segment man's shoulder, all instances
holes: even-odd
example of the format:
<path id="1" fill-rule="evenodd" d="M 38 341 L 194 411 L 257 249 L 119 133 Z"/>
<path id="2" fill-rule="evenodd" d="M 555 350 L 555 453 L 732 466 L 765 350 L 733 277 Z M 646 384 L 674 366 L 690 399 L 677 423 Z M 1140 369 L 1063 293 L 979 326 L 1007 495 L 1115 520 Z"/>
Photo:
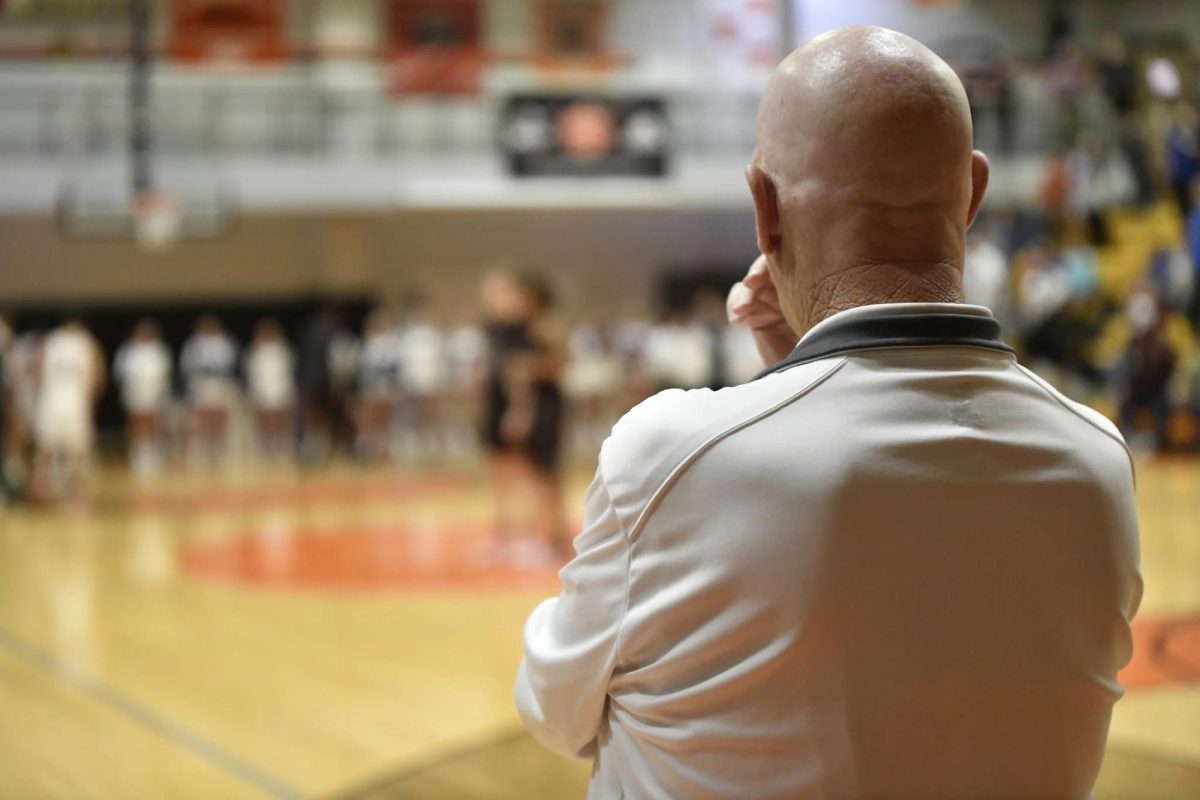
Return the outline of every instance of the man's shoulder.
<path id="1" fill-rule="evenodd" d="M 1072 415 L 1090 427 L 1090 436 L 1102 443 L 1107 442 L 1113 459 L 1123 465 L 1127 464 L 1131 474 L 1135 472 L 1132 455 L 1119 429 L 1107 416 L 1084 404 L 1068 398 L 1049 383 L 1024 366 L 1017 365 L 1017 369 L 1031 381 L 1041 388 L 1052 401 L 1061 407 L 1064 412 Z M 1086 433 L 1089 429 L 1083 428 Z"/>
<path id="2" fill-rule="evenodd" d="M 645 515 L 678 476 L 714 444 L 798 400 L 821 384 L 841 366 L 843 359 L 828 359 L 802 365 L 757 381 L 716 391 L 705 389 L 664 391 L 639 404 L 618 421 L 600 451 L 600 470 L 626 530 L 633 534 Z"/>

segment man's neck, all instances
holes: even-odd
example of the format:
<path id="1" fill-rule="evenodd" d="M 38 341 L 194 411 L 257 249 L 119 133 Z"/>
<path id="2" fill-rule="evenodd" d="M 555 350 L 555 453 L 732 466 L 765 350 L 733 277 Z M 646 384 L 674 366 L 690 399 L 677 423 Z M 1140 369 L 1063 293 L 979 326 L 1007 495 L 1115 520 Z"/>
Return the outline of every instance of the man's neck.
<path id="1" fill-rule="evenodd" d="M 819 282 L 808 306 L 809 312 L 807 321 L 809 328 L 839 312 L 862 306 L 892 303 L 965 303 L 961 268 L 948 261 L 940 262 L 905 263 L 881 261 L 873 261 L 839 269 Z"/>

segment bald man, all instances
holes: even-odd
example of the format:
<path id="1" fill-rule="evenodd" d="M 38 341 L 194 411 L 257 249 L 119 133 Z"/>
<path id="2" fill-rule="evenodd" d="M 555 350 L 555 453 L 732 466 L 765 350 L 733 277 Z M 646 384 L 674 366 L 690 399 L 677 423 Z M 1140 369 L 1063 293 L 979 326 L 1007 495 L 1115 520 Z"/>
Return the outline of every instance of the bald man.
<path id="1" fill-rule="evenodd" d="M 527 624 L 516 701 L 529 730 L 555 751 L 594 759 L 592 798 L 1087 798 L 1100 768 L 1112 706 L 1121 694 L 1118 672 L 1131 656 L 1130 624 L 1141 595 L 1131 460 L 1111 422 L 1062 396 L 1017 364 L 987 309 L 963 304 L 964 239 L 987 187 L 988 163 L 973 147 L 964 88 L 943 61 L 906 36 L 878 28 L 848 28 L 820 37 L 785 59 L 761 100 L 757 152 L 747 172 L 762 257 L 730 297 L 730 317 L 751 327 L 770 369 L 749 384 L 719 391 L 665 391 L 627 414 L 604 444 L 573 561 L 562 572 L 563 593 L 537 607 Z"/>

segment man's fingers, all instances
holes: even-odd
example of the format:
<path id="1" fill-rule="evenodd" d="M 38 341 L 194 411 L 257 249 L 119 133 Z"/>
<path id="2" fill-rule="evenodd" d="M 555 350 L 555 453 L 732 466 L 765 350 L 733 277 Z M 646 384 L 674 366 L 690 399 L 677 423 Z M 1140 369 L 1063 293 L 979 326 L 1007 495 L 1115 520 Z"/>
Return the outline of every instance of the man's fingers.
<path id="1" fill-rule="evenodd" d="M 751 289 L 757 289 L 771 284 L 770 275 L 767 269 L 766 260 L 764 256 L 759 256 L 750 268 L 746 276 L 742 282 Z"/>
<path id="2" fill-rule="evenodd" d="M 728 296 L 726 305 L 727 317 L 731 324 L 738 324 L 744 316 L 746 308 L 754 302 L 754 292 L 743 283 L 739 282 L 732 287 Z"/>
<path id="3" fill-rule="evenodd" d="M 741 318 L 740 324 L 747 326 L 753 330 L 759 330 L 769 328 L 776 328 L 783 324 L 783 320 L 777 311 L 760 307 L 756 307 Z"/>

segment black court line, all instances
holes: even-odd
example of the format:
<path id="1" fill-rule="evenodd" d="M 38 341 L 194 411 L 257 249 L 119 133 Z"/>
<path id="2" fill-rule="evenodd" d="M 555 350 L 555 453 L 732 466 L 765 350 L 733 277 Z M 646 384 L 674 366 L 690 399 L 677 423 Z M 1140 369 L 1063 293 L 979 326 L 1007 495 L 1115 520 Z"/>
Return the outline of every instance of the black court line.
<path id="1" fill-rule="evenodd" d="M 0 626 L 0 648 L 20 661 L 88 696 L 125 718 L 167 739 L 227 773 L 237 777 L 279 800 L 302 800 L 306 796 L 302 792 L 224 749 L 215 743 L 169 719 L 120 690 L 101 681 L 84 678 L 74 672 L 47 651 Z"/>
<path id="2" fill-rule="evenodd" d="M 474 742 L 468 743 L 423 760 L 408 763 L 393 770 L 386 770 L 324 797 L 323 800 L 357 800 L 398 785 L 423 773 L 445 766 L 454 762 L 526 738 L 528 735 L 522 727 L 513 727 Z"/>

